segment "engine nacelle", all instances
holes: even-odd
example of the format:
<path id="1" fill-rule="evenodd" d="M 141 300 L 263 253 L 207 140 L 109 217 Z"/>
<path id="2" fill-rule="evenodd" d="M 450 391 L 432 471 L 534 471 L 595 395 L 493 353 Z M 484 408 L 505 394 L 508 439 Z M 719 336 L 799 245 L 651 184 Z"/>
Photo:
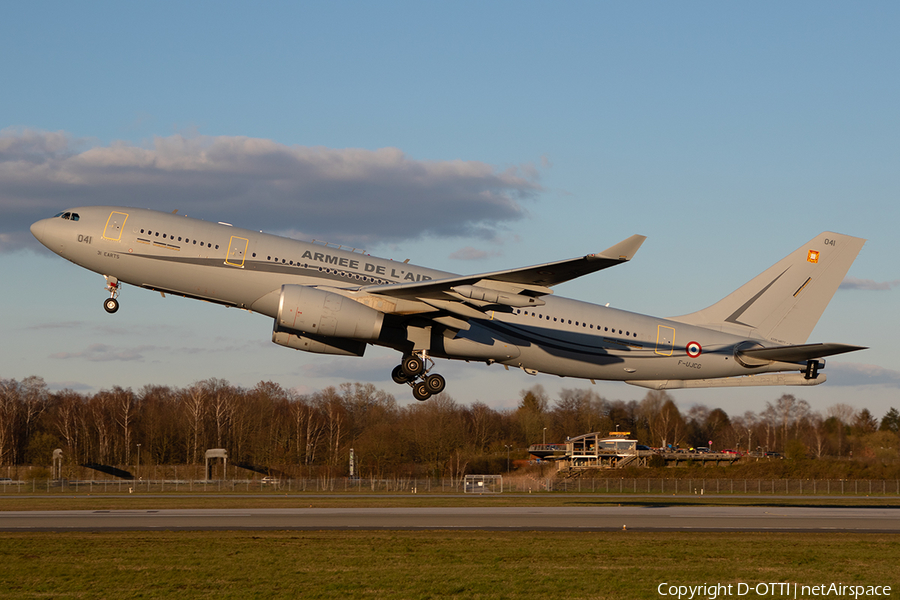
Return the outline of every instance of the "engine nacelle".
<path id="1" fill-rule="evenodd" d="M 363 356 L 367 345 L 366 342 L 340 338 L 323 338 L 300 335 L 295 333 L 279 330 L 276 323 L 272 337 L 274 343 L 294 349 L 315 353 L 348 356 Z"/>
<path id="2" fill-rule="evenodd" d="M 275 322 L 275 330 L 312 334 L 316 336 L 362 340 L 376 340 L 380 335 L 384 317 L 382 313 L 338 294 L 300 285 L 283 285 Z"/>

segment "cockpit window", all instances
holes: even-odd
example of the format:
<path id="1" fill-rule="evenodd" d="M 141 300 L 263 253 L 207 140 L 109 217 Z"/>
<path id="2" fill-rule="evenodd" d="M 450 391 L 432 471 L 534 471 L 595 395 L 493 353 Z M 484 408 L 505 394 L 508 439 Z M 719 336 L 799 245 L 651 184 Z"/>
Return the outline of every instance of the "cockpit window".
<path id="1" fill-rule="evenodd" d="M 54 219 L 58 217 L 63 219 L 68 220 L 78 221 L 80 217 L 79 217 L 78 213 L 70 212 L 62 212 L 54 215 Z"/>

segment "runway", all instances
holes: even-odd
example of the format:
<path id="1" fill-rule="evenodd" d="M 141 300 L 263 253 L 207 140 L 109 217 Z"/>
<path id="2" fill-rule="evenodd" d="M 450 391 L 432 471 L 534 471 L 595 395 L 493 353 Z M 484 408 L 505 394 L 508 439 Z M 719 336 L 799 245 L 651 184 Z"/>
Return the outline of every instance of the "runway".
<path id="1" fill-rule="evenodd" d="M 772 531 L 900 533 L 900 508 L 708 506 L 600 506 L 590 507 L 332 508 L 115 510 L 49 511 L 0 511 L 0 531 L 117 531 L 178 530 L 423 530 L 460 529 L 467 530 L 602 531 L 627 529 L 642 531 Z"/>

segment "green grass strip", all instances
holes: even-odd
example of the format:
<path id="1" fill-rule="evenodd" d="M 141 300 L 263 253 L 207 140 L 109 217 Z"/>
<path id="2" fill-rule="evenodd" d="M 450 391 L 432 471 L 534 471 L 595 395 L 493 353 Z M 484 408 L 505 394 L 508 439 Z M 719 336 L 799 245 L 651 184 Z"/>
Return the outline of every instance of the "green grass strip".
<path id="1" fill-rule="evenodd" d="M 892 585 L 894 599 L 900 589 L 900 536 L 879 534 L 575 532 L 385 531 L 272 532 L 158 532 L 0 533 L 0 598 L 364 598 L 419 599 L 440 598 L 592 599 L 673 598 L 658 595 L 658 585 L 703 585 L 794 581 L 802 585 L 837 584 Z M 741 598 L 759 598 L 753 590 Z"/>

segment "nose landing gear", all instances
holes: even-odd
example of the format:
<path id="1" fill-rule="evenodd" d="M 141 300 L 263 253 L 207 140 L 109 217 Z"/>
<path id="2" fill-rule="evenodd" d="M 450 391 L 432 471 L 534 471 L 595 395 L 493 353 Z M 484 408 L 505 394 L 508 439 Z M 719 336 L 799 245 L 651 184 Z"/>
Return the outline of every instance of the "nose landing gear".
<path id="1" fill-rule="evenodd" d="M 104 309 L 111 314 L 116 312 L 119 307 L 119 303 L 117 299 L 119 292 L 119 284 L 116 277 L 108 276 L 104 276 L 107 283 L 106 290 L 110 292 L 110 297 L 104 301 Z"/>
<path id="2" fill-rule="evenodd" d="M 402 363 L 392 370 L 392 379 L 399 384 L 409 384 L 413 389 L 413 394 L 416 399 L 422 401 L 426 400 L 435 394 L 442 392 L 446 386 L 446 380 L 439 374 L 427 374 L 435 363 L 427 356 L 426 351 L 419 351 L 403 358 Z M 426 362 L 430 363 L 430 367 L 426 368 Z"/>

